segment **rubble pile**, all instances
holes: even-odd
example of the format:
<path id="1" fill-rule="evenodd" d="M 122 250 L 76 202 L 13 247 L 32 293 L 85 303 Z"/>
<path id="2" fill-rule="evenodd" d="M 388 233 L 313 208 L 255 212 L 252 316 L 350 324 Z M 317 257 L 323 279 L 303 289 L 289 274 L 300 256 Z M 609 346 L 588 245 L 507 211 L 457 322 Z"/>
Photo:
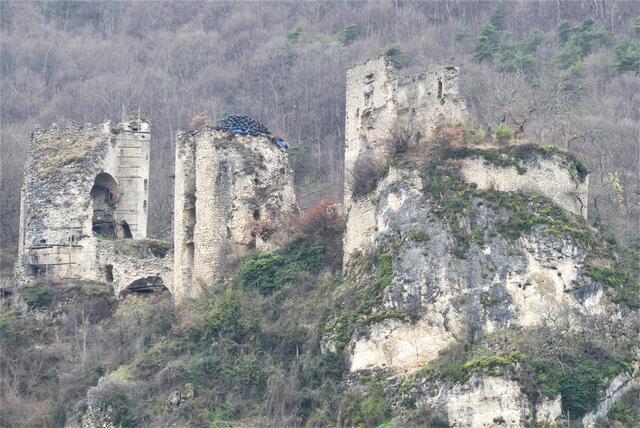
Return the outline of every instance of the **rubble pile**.
<path id="1" fill-rule="evenodd" d="M 243 134 L 254 135 L 270 135 L 270 131 L 262 124 L 249 116 L 235 115 L 229 115 L 219 122 L 219 129 L 223 131 L 229 131 Z"/>

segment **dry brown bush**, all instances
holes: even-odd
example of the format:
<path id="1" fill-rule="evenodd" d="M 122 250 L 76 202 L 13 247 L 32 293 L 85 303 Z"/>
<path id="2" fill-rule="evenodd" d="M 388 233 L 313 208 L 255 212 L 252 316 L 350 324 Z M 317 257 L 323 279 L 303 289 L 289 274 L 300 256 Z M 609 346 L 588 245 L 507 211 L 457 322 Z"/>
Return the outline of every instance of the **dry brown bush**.
<path id="1" fill-rule="evenodd" d="M 341 234 L 344 229 L 344 218 L 341 213 L 340 205 L 334 200 L 330 198 L 323 198 L 309 209 L 303 216 L 298 219 L 297 226 L 297 230 L 304 235 L 335 236 Z"/>

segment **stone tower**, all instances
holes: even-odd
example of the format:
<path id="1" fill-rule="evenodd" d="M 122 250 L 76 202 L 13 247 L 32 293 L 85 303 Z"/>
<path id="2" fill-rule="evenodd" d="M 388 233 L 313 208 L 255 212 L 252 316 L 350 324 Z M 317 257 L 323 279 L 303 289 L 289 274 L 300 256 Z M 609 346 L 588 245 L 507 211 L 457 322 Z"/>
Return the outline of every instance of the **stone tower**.
<path id="1" fill-rule="evenodd" d="M 174 234 L 174 268 L 173 293 L 177 303 L 198 296 L 206 289 L 226 279 L 237 261 L 251 250 L 272 250 L 277 248 L 278 237 L 289 230 L 290 217 L 296 209 L 293 181 L 293 173 L 288 163 L 287 153 L 274 144 L 269 137 L 234 134 L 229 132 L 223 132 L 207 126 L 193 132 L 178 133 L 177 139 L 175 165 Z"/>
<path id="2" fill-rule="evenodd" d="M 380 56 L 356 65 L 347 70 L 345 139 L 345 170 L 344 203 L 345 213 L 348 219 L 344 242 L 345 263 L 354 251 L 367 246 L 366 242 L 370 240 L 374 207 L 367 197 L 354 198 L 352 189 L 354 177 L 354 168 L 360 156 L 367 155 L 380 162 L 386 162 L 385 156 L 389 139 L 394 129 L 410 126 L 424 137 L 429 135 L 435 127 L 441 124 L 465 121 L 467 117 L 467 108 L 458 88 L 459 72 L 458 67 L 448 66 L 439 66 L 414 76 L 399 76 L 396 70 L 385 56 Z M 426 140 L 422 138 L 415 144 L 420 144 Z M 411 147 L 419 151 L 421 147 Z"/>
<path id="3" fill-rule="evenodd" d="M 32 134 L 21 193 L 21 209 L 18 263 L 16 269 L 16 278 L 22 281 L 41 276 L 113 281 L 113 265 L 107 261 L 115 239 L 145 238 L 147 233 L 147 214 L 149 170 L 150 126 L 140 113 L 129 116 L 114 128 L 107 122 L 101 125 L 72 126 L 62 129 L 54 124 L 47 130 L 35 129 Z"/>

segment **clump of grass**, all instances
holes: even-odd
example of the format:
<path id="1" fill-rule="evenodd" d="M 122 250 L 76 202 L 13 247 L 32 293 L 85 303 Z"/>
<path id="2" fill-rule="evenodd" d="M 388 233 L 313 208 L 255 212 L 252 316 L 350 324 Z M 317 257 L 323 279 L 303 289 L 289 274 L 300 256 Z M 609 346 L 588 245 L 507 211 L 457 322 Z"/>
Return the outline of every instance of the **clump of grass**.
<path id="1" fill-rule="evenodd" d="M 36 172 L 37 176 L 44 177 L 61 168 L 72 163 L 86 160 L 90 153 L 96 150 L 104 140 L 104 137 L 100 135 L 86 135 L 80 138 L 77 134 L 62 133 L 58 135 L 53 135 L 49 133 L 37 136 L 35 140 L 36 149 L 42 159 L 46 159 L 44 163 Z"/>

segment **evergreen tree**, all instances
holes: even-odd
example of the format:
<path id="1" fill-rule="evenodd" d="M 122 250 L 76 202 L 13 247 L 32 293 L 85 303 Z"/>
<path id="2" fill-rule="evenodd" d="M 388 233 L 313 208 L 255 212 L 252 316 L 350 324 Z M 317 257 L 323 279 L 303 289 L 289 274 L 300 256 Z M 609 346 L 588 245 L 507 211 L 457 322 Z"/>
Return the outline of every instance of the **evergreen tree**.
<path id="1" fill-rule="evenodd" d="M 502 2 L 497 3 L 492 12 L 490 19 L 490 24 L 494 26 L 497 30 L 504 30 L 504 26 L 506 14 L 504 3 Z"/>
<path id="2" fill-rule="evenodd" d="M 597 27 L 591 19 L 586 19 L 581 26 L 571 30 L 571 35 L 564 44 L 557 58 L 559 64 L 563 69 L 568 69 L 591 53 L 601 47 L 609 44 L 611 40 L 611 34 Z"/>
<path id="3" fill-rule="evenodd" d="M 356 24 L 349 24 L 344 28 L 340 34 L 339 39 L 340 43 L 344 46 L 348 46 L 350 44 L 358 38 L 360 34 L 359 26 Z"/>
<path id="4" fill-rule="evenodd" d="M 640 40 L 636 39 L 634 40 L 626 39 L 617 46 L 615 51 L 616 57 L 616 61 L 615 68 L 618 73 L 629 72 L 634 72 L 639 75 L 640 71 Z"/>
<path id="5" fill-rule="evenodd" d="M 575 31 L 568 21 L 563 21 L 557 26 L 556 31 L 559 43 L 563 45 L 568 41 L 571 35 Z"/>
<path id="6" fill-rule="evenodd" d="M 492 60 L 499 51 L 502 37 L 501 31 L 491 24 L 486 24 L 482 29 L 476 43 L 474 51 L 474 58 L 479 62 L 486 60 Z"/>
<path id="7" fill-rule="evenodd" d="M 384 54 L 395 67 L 399 69 L 405 67 L 409 64 L 409 59 L 407 55 L 398 44 L 393 44 L 386 48 Z"/>

